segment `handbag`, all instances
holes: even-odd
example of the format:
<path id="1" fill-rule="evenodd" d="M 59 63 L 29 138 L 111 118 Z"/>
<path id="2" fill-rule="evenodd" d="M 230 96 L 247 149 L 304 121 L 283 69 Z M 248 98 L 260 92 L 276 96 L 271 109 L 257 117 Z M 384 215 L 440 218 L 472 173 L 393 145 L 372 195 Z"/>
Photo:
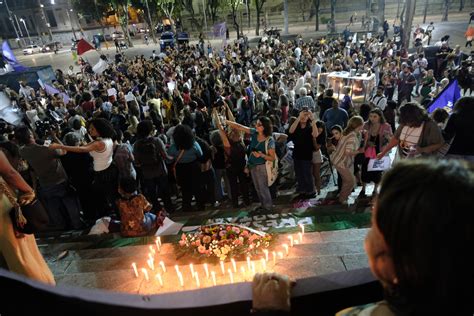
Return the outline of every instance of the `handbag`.
<path id="1" fill-rule="evenodd" d="M 275 159 L 274 161 L 270 161 L 266 160 L 265 163 L 267 174 L 268 186 L 271 186 L 276 180 L 278 176 L 278 159 L 275 155 Z M 268 145 L 270 137 L 268 137 L 265 142 L 265 151 L 267 155 L 268 153 Z"/>
<path id="2" fill-rule="evenodd" d="M 17 200 L 9 186 L 4 182 L 0 182 L 0 192 L 6 195 L 13 207 L 9 214 L 14 230 L 19 233 L 26 234 L 32 234 L 46 230 L 49 222 L 49 218 L 47 213 L 41 202 L 36 198 L 29 204 L 21 206 L 18 204 Z"/>
<path id="3" fill-rule="evenodd" d="M 365 150 L 364 152 L 364 156 L 367 158 L 371 159 L 375 159 L 377 157 L 377 153 L 376 152 L 375 147 L 371 146 L 368 146 Z"/>

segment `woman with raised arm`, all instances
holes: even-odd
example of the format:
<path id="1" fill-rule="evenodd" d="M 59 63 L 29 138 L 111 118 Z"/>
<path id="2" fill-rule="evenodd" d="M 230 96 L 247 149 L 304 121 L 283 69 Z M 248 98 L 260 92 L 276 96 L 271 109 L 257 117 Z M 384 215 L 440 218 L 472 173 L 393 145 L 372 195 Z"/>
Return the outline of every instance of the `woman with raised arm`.
<path id="1" fill-rule="evenodd" d="M 255 128 L 250 128 L 234 122 L 226 120 L 226 124 L 232 128 L 251 135 L 251 141 L 248 152 L 249 153 L 248 164 L 256 192 L 262 205 L 255 210 L 257 211 L 268 211 L 272 209 L 272 199 L 269 188 L 267 171 L 266 166 L 266 161 L 273 161 L 276 159 L 275 146 L 275 142 L 272 136 L 272 125 L 270 119 L 267 117 L 262 116 L 257 121 Z"/>

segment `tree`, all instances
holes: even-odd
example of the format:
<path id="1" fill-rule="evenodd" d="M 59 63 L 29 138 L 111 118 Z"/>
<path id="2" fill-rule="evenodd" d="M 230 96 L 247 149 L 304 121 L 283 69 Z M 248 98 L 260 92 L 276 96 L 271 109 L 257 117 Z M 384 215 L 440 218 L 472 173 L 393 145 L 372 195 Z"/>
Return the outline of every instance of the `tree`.
<path id="1" fill-rule="evenodd" d="M 240 38 L 240 27 L 237 21 L 237 14 L 240 9 L 240 8 L 243 3 L 243 1 L 241 0 L 227 0 L 227 3 L 228 5 L 231 9 L 232 18 L 234 27 L 237 33 L 237 38 Z"/>
<path id="2" fill-rule="evenodd" d="M 450 1 L 448 0 L 444 0 L 443 7 L 444 11 L 443 12 L 442 20 L 440 20 L 444 22 L 448 21 L 448 13 L 450 5 Z"/>
<path id="3" fill-rule="evenodd" d="M 303 21 L 306 21 L 306 11 L 307 13 L 309 8 L 310 10 L 311 3 L 310 5 L 310 0 L 298 0 L 298 4 Z"/>
<path id="4" fill-rule="evenodd" d="M 406 0 L 406 4 L 405 9 L 406 7 L 405 17 L 403 26 L 403 30 L 402 47 L 408 49 L 410 40 L 410 36 L 415 12 L 416 4 L 416 0 Z"/>
<path id="5" fill-rule="evenodd" d="M 207 0 L 208 11 L 210 12 L 211 18 L 214 25 L 217 21 L 218 12 L 222 5 L 222 1 L 220 0 Z"/>
<path id="6" fill-rule="evenodd" d="M 425 3 L 423 15 L 423 24 L 427 23 L 426 22 L 427 13 L 428 9 L 429 0 L 425 0 Z"/>
<path id="7" fill-rule="evenodd" d="M 263 6 L 266 1 L 267 0 L 255 0 L 256 16 L 257 19 L 256 24 L 256 33 L 257 37 L 259 35 L 260 25 L 260 18 L 262 11 Z"/>
<path id="8" fill-rule="evenodd" d="M 313 0 L 315 11 L 315 31 L 319 31 L 319 14 L 320 0 Z"/>
<path id="9" fill-rule="evenodd" d="M 105 34 L 105 29 L 104 20 L 103 20 L 107 12 L 109 12 L 111 8 L 109 3 L 104 0 L 73 0 L 72 3 L 74 9 L 80 17 L 86 18 L 87 17 L 96 22 L 100 25 L 102 30 L 102 34 Z"/>
<path id="10" fill-rule="evenodd" d="M 134 8 L 138 9 L 142 9 L 140 11 L 144 13 L 140 15 L 145 22 L 150 30 L 151 36 L 154 43 L 157 43 L 156 35 L 155 30 L 156 20 L 156 14 L 157 10 L 156 3 L 152 0 L 132 0 L 131 4 Z M 153 11 L 155 19 L 151 17 Z"/>
<path id="11" fill-rule="evenodd" d="M 157 2 L 158 6 L 163 14 L 170 20 L 172 20 L 174 12 L 176 8 L 176 4 L 178 4 L 178 2 L 173 0 L 154 0 Z"/>
<path id="12" fill-rule="evenodd" d="M 330 0 L 330 2 L 331 8 L 330 6 L 331 12 L 330 30 L 330 33 L 335 33 L 336 31 L 335 14 L 336 10 L 336 6 L 337 0 Z"/>
<path id="13" fill-rule="evenodd" d="M 128 13 L 128 8 L 130 4 L 130 0 L 111 0 L 110 2 L 118 18 L 119 22 L 120 25 L 125 36 L 129 47 L 133 47 L 133 43 L 132 43 L 128 27 L 129 18 Z"/>
<path id="14" fill-rule="evenodd" d="M 202 19 L 200 20 L 197 19 L 195 13 L 193 4 L 193 0 L 180 0 L 180 6 L 189 13 L 191 20 L 191 22 L 192 28 L 197 27 L 197 29 L 201 30 L 203 25 L 203 23 Z"/>

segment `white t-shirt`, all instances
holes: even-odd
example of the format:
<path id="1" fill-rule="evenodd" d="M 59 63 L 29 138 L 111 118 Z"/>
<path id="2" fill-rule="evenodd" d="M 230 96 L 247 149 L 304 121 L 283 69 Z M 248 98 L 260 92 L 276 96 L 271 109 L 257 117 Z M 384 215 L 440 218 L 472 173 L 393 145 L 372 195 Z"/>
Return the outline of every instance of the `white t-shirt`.
<path id="1" fill-rule="evenodd" d="M 414 127 L 404 126 L 402 129 L 399 140 L 400 152 L 400 156 L 404 158 L 412 158 L 419 157 L 419 154 L 415 155 L 414 156 L 413 152 L 419 141 L 423 128 L 423 124 L 419 127 Z"/>

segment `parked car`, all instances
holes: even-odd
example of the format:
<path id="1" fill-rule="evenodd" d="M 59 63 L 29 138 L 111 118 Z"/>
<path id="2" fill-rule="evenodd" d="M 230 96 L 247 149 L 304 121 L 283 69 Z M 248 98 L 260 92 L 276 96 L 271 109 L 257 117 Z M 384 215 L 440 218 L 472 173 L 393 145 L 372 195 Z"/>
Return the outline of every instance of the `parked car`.
<path id="1" fill-rule="evenodd" d="M 41 52 L 41 48 L 37 45 L 28 45 L 27 47 L 23 49 L 23 54 L 25 55 L 29 55 Z"/>
<path id="2" fill-rule="evenodd" d="M 160 38 L 160 47 L 161 51 L 163 51 L 168 47 L 174 48 L 175 40 L 174 33 L 170 32 L 163 32 Z"/>
<path id="3" fill-rule="evenodd" d="M 190 37 L 189 38 L 189 33 L 185 32 L 179 32 L 176 37 L 178 44 L 189 43 Z"/>
<path id="4" fill-rule="evenodd" d="M 55 41 L 57 42 L 53 42 L 45 44 L 41 49 L 41 52 L 45 53 L 48 52 L 52 52 L 56 50 L 54 49 L 58 50 L 62 48 L 63 46 L 61 42 Z"/>
<path id="5" fill-rule="evenodd" d="M 150 31 L 147 27 L 146 29 L 144 28 L 139 28 L 138 33 L 149 33 Z"/>
<path id="6" fill-rule="evenodd" d="M 123 32 L 116 31 L 112 33 L 112 38 L 113 40 L 117 39 L 121 40 L 119 39 L 125 39 L 125 37 L 123 33 Z"/>

